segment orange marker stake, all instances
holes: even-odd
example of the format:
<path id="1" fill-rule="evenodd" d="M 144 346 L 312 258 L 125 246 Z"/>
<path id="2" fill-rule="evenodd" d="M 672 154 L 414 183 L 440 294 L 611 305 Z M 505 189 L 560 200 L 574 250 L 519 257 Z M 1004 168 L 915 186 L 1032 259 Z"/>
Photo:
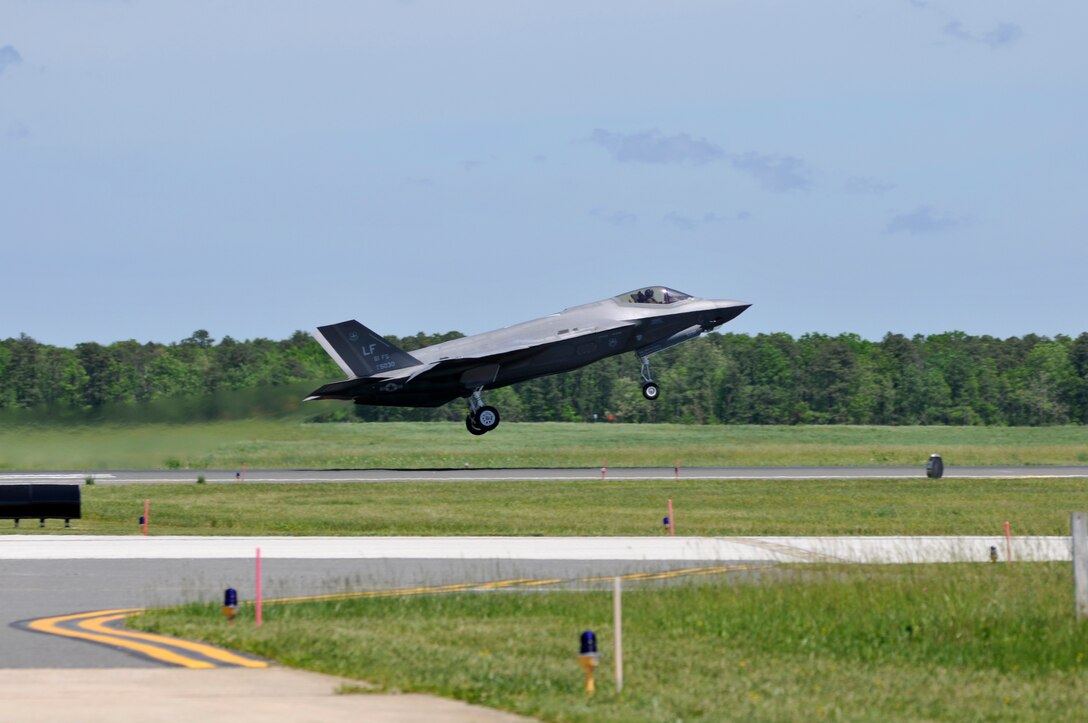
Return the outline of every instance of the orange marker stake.
<path id="1" fill-rule="evenodd" d="M 261 626 L 263 621 L 262 610 L 262 596 L 261 553 L 260 546 L 256 550 L 256 582 L 255 587 L 256 591 L 255 612 L 256 625 Z"/>
<path id="2" fill-rule="evenodd" d="M 1010 525 L 1009 521 L 1005 521 L 1005 529 L 1007 548 L 1007 562 L 1012 562 L 1011 544 Z"/>

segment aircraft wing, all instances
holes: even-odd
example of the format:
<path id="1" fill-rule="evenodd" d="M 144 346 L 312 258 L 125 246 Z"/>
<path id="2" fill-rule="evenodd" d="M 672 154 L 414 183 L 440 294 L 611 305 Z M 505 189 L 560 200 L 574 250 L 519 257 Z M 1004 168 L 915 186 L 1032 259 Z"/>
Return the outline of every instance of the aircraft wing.
<path id="1" fill-rule="evenodd" d="M 502 367 L 527 362 L 531 357 L 548 353 L 548 347 L 566 346 L 569 342 L 598 334 L 596 328 L 544 340 L 515 339 L 483 345 L 483 353 L 472 353 L 472 349 L 448 349 L 450 356 L 437 359 L 429 359 L 419 351 L 420 358 L 405 355 L 410 361 L 389 369 L 325 385 L 312 392 L 306 399 L 331 399 L 354 400 L 369 399 L 366 403 L 411 406 L 440 406 L 454 399 L 468 396 L 476 389 L 487 387 L 494 383 Z M 346 350 L 341 356 L 348 357 Z"/>

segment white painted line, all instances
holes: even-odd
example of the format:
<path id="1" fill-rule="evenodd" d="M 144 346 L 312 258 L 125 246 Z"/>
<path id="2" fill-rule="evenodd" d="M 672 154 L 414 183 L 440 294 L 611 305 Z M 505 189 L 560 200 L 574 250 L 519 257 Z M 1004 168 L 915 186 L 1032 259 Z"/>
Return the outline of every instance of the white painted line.
<path id="1" fill-rule="evenodd" d="M 259 546 L 265 559 L 493 559 L 516 560 L 648 560 L 704 562 L 737 561 L 894 563 L 988 561 L 991 545 L 1004 550 L 1003 536 L 951 537 L 473 537 L 257 537 L 0 535 L 0 559 L 250 559 Z M 1013 557 L 1019 561 L 1071 560 L 1071 542 L 1069 536 L 1013 538 Z"/>
<path id="2" fill-rule="evenodd" d="M 31 473 L 29 474 L 0 474 L 0 480 L 34 480 L 38 479 L 59 480 L 66 480 L 70 479 L 82 481 L 88 477 L 96 479 L 115 479 L 114 475 L 110 474 L 80 473 Z"/>

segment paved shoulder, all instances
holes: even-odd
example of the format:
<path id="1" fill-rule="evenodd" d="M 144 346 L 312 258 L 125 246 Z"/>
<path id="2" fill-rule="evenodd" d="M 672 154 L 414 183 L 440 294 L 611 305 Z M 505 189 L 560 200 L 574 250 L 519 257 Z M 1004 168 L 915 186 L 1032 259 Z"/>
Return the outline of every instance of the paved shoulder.
<path id="1" fill-rule="evenodd" d="M 256 670 L 239 668 L 208 670 L 154 669 L 47 669 L 5 670 L 0 679 L 0 691 L 5 717 L 31 723 L 70 720 L 85 723 L 120 723 L 152 721 L 201 721 L 205 723 L 235 723 L 240 720 L 317 721 L 324 723 L 384 721 L 431 723 L 435 721 L 497 723 L 529 720 L 515 715 L 429 695 L 413 694 L 338 694 L 341 685 L 361 686 L 359 682 L 284 668 Z"/>

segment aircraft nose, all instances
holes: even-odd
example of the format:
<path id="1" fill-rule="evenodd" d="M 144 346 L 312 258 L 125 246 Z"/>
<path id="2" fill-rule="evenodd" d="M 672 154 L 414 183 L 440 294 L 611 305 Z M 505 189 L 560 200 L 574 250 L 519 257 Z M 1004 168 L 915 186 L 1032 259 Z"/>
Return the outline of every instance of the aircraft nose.
<path id="1" fill-rule="evenodd" d="M 737 317 L 752 305 L 747 302 L 732 300 L 720 300 L 714 302 L 715 306 L 714 310 L 706 315 L 706 322 L 705 326 L 712 328 L 723 324 Z"/>

